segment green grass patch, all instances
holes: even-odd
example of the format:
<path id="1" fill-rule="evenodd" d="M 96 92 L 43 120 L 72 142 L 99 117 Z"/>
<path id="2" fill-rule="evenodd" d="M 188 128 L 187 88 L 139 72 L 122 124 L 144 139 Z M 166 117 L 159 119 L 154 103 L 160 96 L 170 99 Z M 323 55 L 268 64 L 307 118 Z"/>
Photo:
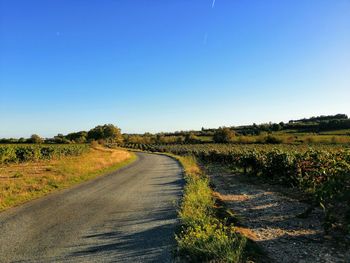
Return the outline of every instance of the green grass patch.
<path id="1" fill-rule="evenodd" d="M 327 131 L 320 132 L 320 134 L 327 135 L 350 135 L 350 129 L 341 129 L 343 130 Z"/>
<path id="2" fill-rule="evenodd" d="M 177 233 L 176 238 L 178 246 L 178 253 L 181 258 L 191 262 L 243 262 L 245 255 L 244 251 L 247 243 L 247 239 L 235 232 L 233 224 L 226 224 L 227 221 L 221 219 L 216 216 L 215 200 L 212 189 L 210 187 L 208 177 L 200 170 L 194 157 L 190 156 L 183 156 L 181 157 L 175 157 L 182 165 L 185 171 L 185 175 L 186 185 L 184 191 L 184 196 L 178 213 L 182 224 L 181 230 Z"/>

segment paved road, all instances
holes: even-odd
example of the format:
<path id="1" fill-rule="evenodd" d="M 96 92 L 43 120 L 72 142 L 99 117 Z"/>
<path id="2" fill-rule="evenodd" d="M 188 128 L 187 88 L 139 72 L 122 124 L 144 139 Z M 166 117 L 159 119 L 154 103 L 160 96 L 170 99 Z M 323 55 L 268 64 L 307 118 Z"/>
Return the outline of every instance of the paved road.
<path id="1" fill-rule="evenodd" d="M 59 192 L 0 213 L 0 262 L 167 262 L 171 261 L 171 253 L 174 243 L 174 228 L 177 222 L 176 218 L 175 203 L 181 197 L 183 181 L 180 168 L 177 162 L 166 156 L 137 153 L 139 159 L 134 163 L 120 170 L 70 189 Z"/>

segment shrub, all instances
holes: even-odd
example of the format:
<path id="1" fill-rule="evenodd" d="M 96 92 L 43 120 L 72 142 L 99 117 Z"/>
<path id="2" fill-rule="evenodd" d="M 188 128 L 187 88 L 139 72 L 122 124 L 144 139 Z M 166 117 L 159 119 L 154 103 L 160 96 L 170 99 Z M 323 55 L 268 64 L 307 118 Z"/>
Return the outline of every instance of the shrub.
<path id="1" fill-rule="evenodd" d="M 278 144 L 282 143 L 282 139 L 281 139 L 277 137 L 272 135 L 268 135 L 267 138 L 266 136 L 264 142 L 270 144 Z"/>
<path id="2" fill-rule="evenodd" d="M 235 132 L 232 130 L 228 128 L 219 128 L 214 134 L 213 138 L 214 142 L 219 143 L 227 143 L 232 142 L 235 136 Z"/>

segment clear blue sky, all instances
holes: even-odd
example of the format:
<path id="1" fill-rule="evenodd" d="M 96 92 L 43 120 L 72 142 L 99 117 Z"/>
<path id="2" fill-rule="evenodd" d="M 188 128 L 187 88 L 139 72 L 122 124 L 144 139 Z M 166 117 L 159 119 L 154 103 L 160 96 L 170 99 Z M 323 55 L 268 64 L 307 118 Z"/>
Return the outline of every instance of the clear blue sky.
<path id="1" fill-rule="evenodd" d="M 89 129 L 99 124 L 110 123 L 118 125 L 125 132 L 153 132 L 195 129 L 272 121 L 276 122 L 316 115 L 342 113 L 350 114 L 350 0 L 286 0 L 280 1 L 216 0 L 213 7 L 213 0 L 132 0 L 0 0 L 0 137 L 19 137 L 37 133 L 43 136 L 52 136 L 56 134 Z"/>

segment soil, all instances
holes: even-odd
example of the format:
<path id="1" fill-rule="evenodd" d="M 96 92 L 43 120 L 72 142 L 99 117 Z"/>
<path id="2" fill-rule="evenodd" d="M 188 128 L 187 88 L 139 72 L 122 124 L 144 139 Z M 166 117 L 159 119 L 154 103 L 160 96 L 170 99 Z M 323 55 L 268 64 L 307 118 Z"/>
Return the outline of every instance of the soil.
<path id="1" fill-rule="evenodd" d="M 317 207 L 307 216 L 302 218 L 299 216 L 307 210 L 311 206 L 305 200 L 305 196 L 297 191 L 282 187 L 259 182 L 253 179 L 247 179 L 247 176 L 234 174 L 220 169 L 210 169 L 209 174 L 211 181 L 218 196 L 236 216 L 241 224 L 236 230 L 240 232 L 256 242 L 266 253 L 271 262 L 350 262 L 350 250 L 348 246 L 343 243 L 340 243 L 331 236 L 325 234 L 322 223 L 323 215 L 323 211 Z"/>

